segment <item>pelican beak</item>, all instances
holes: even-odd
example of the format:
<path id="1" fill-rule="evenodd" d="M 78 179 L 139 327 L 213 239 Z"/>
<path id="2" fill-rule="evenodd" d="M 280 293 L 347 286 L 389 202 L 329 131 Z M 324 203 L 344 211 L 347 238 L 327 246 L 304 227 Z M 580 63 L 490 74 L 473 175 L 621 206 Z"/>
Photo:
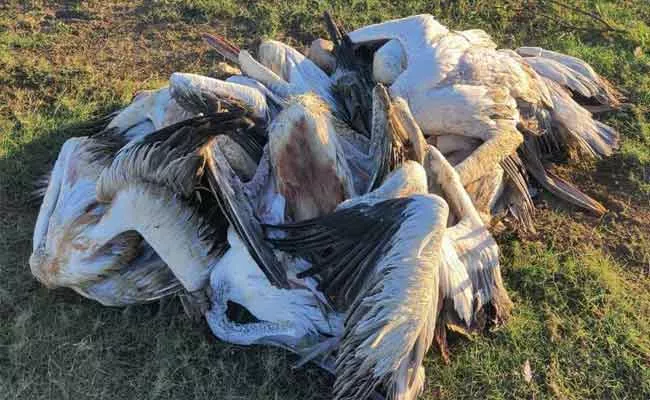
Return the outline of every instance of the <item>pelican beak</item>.
<path id="1" fill-rule="evenodd" d="M 208 33 L 202 33 L 201 36 L 204 41 L 210 46 L 214 48 L 218 53 L 228 60 L 239 66 L 239 58 L 240 48 L 221 36 Z"/>

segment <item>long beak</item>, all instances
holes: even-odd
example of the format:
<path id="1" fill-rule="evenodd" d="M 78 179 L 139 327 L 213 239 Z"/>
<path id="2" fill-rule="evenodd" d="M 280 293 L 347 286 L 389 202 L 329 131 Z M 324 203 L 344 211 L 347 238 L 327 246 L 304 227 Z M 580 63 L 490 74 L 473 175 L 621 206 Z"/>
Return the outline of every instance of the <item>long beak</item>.
<path id="1" fill-rule="evenodd" d="M 239 64 L 238 55 L 239 57 L 240 48 L 225 38 L 221 36 L 207 33 L 202 33 L 201 36 L 204 41 L 213 48 L 220 54 L 228 60 L 238 65 Z"/>

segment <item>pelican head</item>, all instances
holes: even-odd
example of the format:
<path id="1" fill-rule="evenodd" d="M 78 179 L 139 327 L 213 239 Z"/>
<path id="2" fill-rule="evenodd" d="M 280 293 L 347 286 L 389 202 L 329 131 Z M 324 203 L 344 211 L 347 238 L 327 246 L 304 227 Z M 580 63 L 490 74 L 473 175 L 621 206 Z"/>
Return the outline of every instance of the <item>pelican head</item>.
<path id="1" fill-rule="evenodd" d="M 103 271 L 115 268 L 126 255 L 135 253 L 140 241 L 136 234 L 123 234 L 106 246 L 97 246 L 87 235 L 99 221 L 105 212 L 105 205 L 96 202 L 95 182 L 100 172 L 99 163 L 93 150 L 91 139 L 83 137 L 69 139 L 64 145 L 54 166 L 37 219 L 33 240 L 33 251 L 29 260 L 30 268 L 34 276 L 47 287 L 76 286 L 82 282 L 90 282 L 100 277 Z"/>
<path id="2" fill-rule="evenodd" d="M 313 41 L 308 52 L 308 57 L 325 72 L 329 74 L 333 73 L 336 68 L 336 59 L 333 53 L 334 47 L 333 42 L 320 38 Z"/>
<path id="3" fill-rule="evenodd" d="M 397 39 L 394 39 L 389 41 L 377 50 L 373 57 L 373 79 L 377 82 L 389 86 L 393 84 L 397 78 L 404 70 L 406 66 L 406 57 L 401 44 Z"/>

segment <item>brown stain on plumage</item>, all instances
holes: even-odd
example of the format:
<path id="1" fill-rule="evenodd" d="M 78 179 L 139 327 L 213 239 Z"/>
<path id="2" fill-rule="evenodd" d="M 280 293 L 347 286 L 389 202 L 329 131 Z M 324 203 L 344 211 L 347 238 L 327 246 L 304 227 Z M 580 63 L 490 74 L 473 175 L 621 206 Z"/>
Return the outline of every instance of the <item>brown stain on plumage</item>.
<path id="1" fill-rule="evenodd" d="M 305 117 L 301 117 L 292 127 L 286 144 L 278 155 L 275 167 L 278 178 L 278 189 L 287 201 L 287 215 L 297 221 L 316 217 L 332 212 L 339 203 L 345 200 L 344 187 L 336 172 L 336 160 L 324 158 L 322 154 L 317 153 L 323 149 L 317 141 L 316 134 L 310 130 Z"/>

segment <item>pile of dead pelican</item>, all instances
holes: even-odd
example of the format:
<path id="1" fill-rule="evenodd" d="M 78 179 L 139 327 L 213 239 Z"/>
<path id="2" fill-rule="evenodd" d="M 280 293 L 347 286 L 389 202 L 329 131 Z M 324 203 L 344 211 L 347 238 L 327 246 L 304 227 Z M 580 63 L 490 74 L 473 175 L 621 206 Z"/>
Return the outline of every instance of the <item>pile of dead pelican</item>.
<path id="1" fill-rule="evenodd" d="M 604 207 L 550 171 L 549 156 L 604 157 L 617 147 L 618 133 L 592 118 L 592 111 L 619 107 L 620 94 L 582 60 L 540 48 L 499 49 L 483 30 L 452 31 L 427 14 L 366 26 L 346 34 L 328 14 L 324 18 L 331 40 L 316 39 L 305 53 L 277 41 L 263 41 L 254 56 L 221 37 L 205 33 L 204 40 L 241 71 L 222 80 L 189 73 L 173 73 L 166 88 L 138 93 L 128 107 L 84 125 L 64 144 L 49 177 L 36 225 L 30 266 L 34 275 L 48 287 L 68 287 L 103 304 L 116 306 L 150 301 L 179 294 L 188 314 L 205 319 L 218 339 L 234 343 L 275 345 L 297 353 L 300 363 L 315 362 L 335 375 L 333 398 L 359 400 L 381 396 L 391 399 L 416 399 L 426 381 L 422 360 L 434 342 L 447 359 L 446 331 L 476 332 L 505 323 L 513 306 L 501 279 L 498 247 L 489 229 L 494 221 L 505 220 L 512 229 L 534 230 L 534 193 L 543 189 L 591 213 L 604 214 Z"/>

